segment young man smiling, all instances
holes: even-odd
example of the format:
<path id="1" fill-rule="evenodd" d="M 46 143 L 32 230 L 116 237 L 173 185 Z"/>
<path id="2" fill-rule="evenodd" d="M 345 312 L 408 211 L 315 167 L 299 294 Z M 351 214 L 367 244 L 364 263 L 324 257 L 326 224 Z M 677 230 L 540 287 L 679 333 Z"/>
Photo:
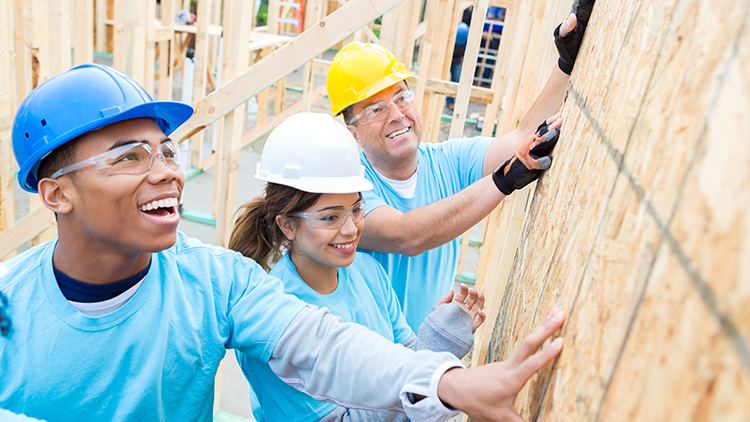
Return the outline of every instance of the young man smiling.
<path id="1" fill-rule="evenodd" d="M 375 189 L 365 193 L 367 229 L 363 235 L 359 246 L 378 260 L 390 276 L 410 326 L 416 330 L 431 310 L 432 304 L 452 287 L 459 250 L 458 237 L 483 219 L 509 194 L 533 181 L 552 162 L 548 156 L 556 141 L 561 121 L 558 114 L 550 118 L 560 107 L 594 0 L 575 0 L 571 15 L 555 31 L 555 42 L 561 57 L 542 92 L 515 130 L 496 138 L 478 138 L 452 140 L 439 144 L 421 144 L 422 120 L 406 81 L 412 74 L 388 49 L 372 44 L 352 43 L 343 48 L 333 60 L 327 78 L 327 87 L 334 115 L 343 114 L 344 120 L 362 148 L 361 160 L 366 169 L 366 177 L 375 185 Z"/>
<path id="2" fill-rule="evenodd" d="M 562 338 L 538 353 L 536 349 L 563 324 L 563 312 L 555 310 L 525 342 L 513 360 L 468 370 L 452 355 L 407 350 L 358 325 L 345 324 L 325 310 L 312 307 L 283 292 L 282 282 L 266 274 L 255 262 L 227 250 L 188 239 L 176 230 L 179 219 L 176 206 L 186 180 L 179 168 L 179 148 L 166 137 L 191 115 L 192 109 L 184 104 L 153 101 L 137 83 L 118 71 L 99 65 L 82 65 L 49 80 L 37 87 L 21 104 L 13 124 L 13 148 L 20 167 L 18 179 L 25 191 L 38 192 L 45 206 L 57 214 L 59 239 L 38 246 L 8 261 L 9 273 L 0 280 L 0 294 L 8 300 L 3 314 L 10 322 L 8 334 L 0 339 L 0 409 L 51 421 L 208 421 L 212 420 L 214 377 L 227 348 L 235 348 L 267 364 L 285 381 L 318 397 L 352 406 L 403 411 L 413 420 L 438 420 L 455 413 L 450 407 L 461 409 L 483 420 L 516 420 L 512 400 L 529 377 L 562 350 Z M 360 368 L 355 373 L 342 368 Z"/>

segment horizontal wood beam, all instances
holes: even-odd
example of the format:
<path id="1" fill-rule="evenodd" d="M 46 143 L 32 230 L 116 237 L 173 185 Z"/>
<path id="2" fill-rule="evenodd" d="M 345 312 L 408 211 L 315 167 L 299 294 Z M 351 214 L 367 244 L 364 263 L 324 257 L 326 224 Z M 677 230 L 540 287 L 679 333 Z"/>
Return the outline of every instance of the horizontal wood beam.
<path id="1" fill-rule="evenodd" d="M 40 207 L 35 210 L 6 230 L 0 233 L 0 259 L 5 257 L 48 229 L 56 226 L 55 213 L 44 207 Z"/>

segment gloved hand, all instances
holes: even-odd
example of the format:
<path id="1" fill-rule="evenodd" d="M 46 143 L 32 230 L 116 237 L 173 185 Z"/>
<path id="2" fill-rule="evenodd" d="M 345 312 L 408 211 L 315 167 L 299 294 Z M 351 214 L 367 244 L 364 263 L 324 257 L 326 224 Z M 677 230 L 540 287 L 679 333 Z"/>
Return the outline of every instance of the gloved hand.
<path id="1" fill-rule="evenodd" d="M 587 26 L 595 0 L 574 0 L 571 11 L 576 17 L 576 23 L 574 29 L 563 36 L 561 36 L 560 32 L 563 22 L 555 29 L 554 34 L 555 44 L 559 54 L 558 65 L 563 72 L 570 75 L 575 61 L 580 48 L 581 42 Z"/>
<path id="2" fill-rule="evenodd" d="M 541 171 L 548 169 L 551 165 L 552 159 L 550 153 L 559 138 L 560 131 L 558 127 L 548 131 L 548 125 L 546 121 L 538 127 L 537 132 L 529 137 L 518 147 L 513 156 L 498 168 L 492 175 L 494 183 L 503 194 L 508 195 L 514 191 L 522 188 L 538 178 Z"/>

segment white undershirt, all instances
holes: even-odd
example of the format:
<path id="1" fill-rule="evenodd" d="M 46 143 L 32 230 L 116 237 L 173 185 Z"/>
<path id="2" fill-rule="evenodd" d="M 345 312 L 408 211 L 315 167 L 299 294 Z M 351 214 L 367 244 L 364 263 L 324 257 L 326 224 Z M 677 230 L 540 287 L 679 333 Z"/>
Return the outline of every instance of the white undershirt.
<path id="1" fill-rule="evenodd" d="M 397 180 L 389 179 L 379 172 L 375 170 L 378 174 L 400 197 L 405 198 L 411 198 L 415 197 L 416 186 L 417 178 L 417 171 L 409 178 L 405 180 Z"/>
<path id="2" fill-rule="evenodd" d="M 104 315 L 115 311 L 125 304 L 136 292 L 143 281 L 143 279 L 121 294 L 105 301 L 88 303 L 69 301 L 75 308 L 88 316 L 94 317 Z"/>

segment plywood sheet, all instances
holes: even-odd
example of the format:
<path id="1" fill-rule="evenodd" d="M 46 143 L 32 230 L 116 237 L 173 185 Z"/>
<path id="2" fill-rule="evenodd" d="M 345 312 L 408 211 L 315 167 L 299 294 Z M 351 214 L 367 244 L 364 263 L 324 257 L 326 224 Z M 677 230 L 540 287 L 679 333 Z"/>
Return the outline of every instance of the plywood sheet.
<path id="1" fill-rule="evenodd" d="M 532 379 L 516 400 L 516 407 L 527 420 L 562 421 L 624 420 L 683 421 L 750 420 L 750 161 L 750 143 L 739 133 L 750 124 L 750 1 L 712 0 L 598 1 L 571 83 L 564 111 L 564 128 L 552 168 L 541 178 L 526 218 L 488 355 L 488 362 L 507 358 L 554 305 L 566 309 L 565 348 L 561 356 Z"/>

